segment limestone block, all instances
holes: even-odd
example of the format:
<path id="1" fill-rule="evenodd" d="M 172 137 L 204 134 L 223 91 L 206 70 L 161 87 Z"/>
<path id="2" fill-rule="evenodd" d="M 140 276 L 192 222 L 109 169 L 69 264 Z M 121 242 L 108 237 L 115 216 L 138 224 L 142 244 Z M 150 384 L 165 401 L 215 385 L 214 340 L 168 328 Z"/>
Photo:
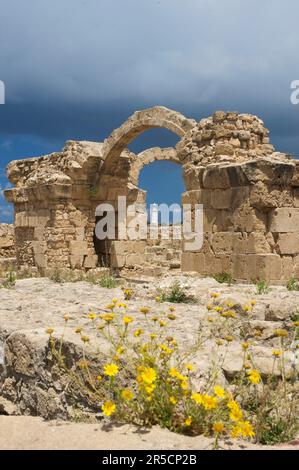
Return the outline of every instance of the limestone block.
<path id="1" fill-rule="evenodd" d="M 281 280 L 282 274 L 282 261 L 280 256 L 275 254 L 267 254 L 263 255 L 247 255 L 247 274 L 246 279 L 259 279 L 264 280 L 268 282 Z"/>
<path id="2" fill-rule="evenodd" d="M 291 279 L 293 277 L 294 265 L 293 257 L 291 256 L 284 256 L 281 258 L 282 262 L 282 278 L 280 279 L 287 281 Z"/>
<path id="3" fill-rule="evenodd" d="M 46 252 L 47 248 L 47 243 L 44 241 L 32 241 L 32 245 L 33 251 L 35 255 L 40 254 L 44 254 Z"/>
<path id="4" fill-rule="evenodd" d="M 286 207 L 288 208 L 278 208 L 270 212 L 269 217 L 269 231 L 275 233 L 279 233 L 298 232 L 299 228 L 299 208 L 292 208 Z"/>
<path id="5" fill-rule="evenodd" d="M 231 207 L 232 195 L 232 190 L 230 189 L 216 189 L 211 192 L 211 204 L 214 209 L 230 209 Z"/>
<path id="6" fill-rule="evenodd" d="M 113 241 L 111 245 L 111 253 L 121 254 L 124 253 L 140 253 L 140 254 L 144 253 L 146 246 L 146 241 L 140 240 L 119 240 L 121 241 L 116 240 L 118 241 Z"/>
<path id="7" fill-rule="evenodd" d="M 204 208 L 203 213 L 203 232 L 209 232 L 228 231 L 233 229 L 232 215 L 230 211 L 225 210 L 207 209 Z"/>
<path id="8" fill-rule="evenodd" d="M 84 262 L 84 267 L 90 269 L 91 269 L 96 267 L 98 263 L 98 256 L 96 255 L 89 255 L 85 257 Z"/>
<path id="9" fill-rule="evenodd" d="M 34 257 L 35 265 L 39 268 L 46 268 L 47 266 L 47 258 L 45 253 L 41 252 L 35 252 Z"/>
<path id="10" fill-rule="evenodd" d="M 230 184 L 228 172 L 226 171 L 222 168 L 216 166 L 205 170 L 203 174 L 203 187 L 207 189 L 225 189 L 230 188 Z"/>
<path id="11" fill-rule="evenodd" d="M 267 214 L 251 207 L 247 203 L 235 210 L 232 217 L 234 226 L 234 230 L 240 232 L 253 232 L 258 231 L 267 232 Z"/>
<path id="12" fill-rule="evenodd" d="M 70 253 L 76 255 L 81 255 L 81 256 L 89 254 L 88 253 L 88 245 L 87 241 L 70 241 L 69 244 L 70 249 Z"/>
<path id="13" fill-rule="evenodd" d="M 232 232 L 217 232 L 212 235 L 212 246 L 213 250 L 216 254 L 225 253 L 232 253 L 233 249 L 234 241 L 234 233 Z"/>
<path id="14" fill-rule="evenodd" d="M 84 255 L 82 254 L 73 254 L 71 255 L 70 256 L 70 263 L 72 268 L 76 268 L 81 269 L 84 263 Z"/>
<path id="15" fill-rule="evenodd" d="M 298 231 L 297 233 L 291 232 L 293 233 L 280 233 L 278 239 L 277 243 L 278 247 L 279 250 L 282 255 L 294 255 L 299 254 L 299 228 L 298 226 Z"/>
<path id="16" fill-rule="evenodd" d="M 205 259 L 204 254 L 200 253 L 184 252 L 183 254 L 182 252 L 181 263 L 181 270 L 184 272 L 197 272 L 201 274 L 204 274 L 205 270 Z"/>
<path id="17" fill-rule="evenodd" d="M 217 273 L 221 273 L 222 271 L 222 263 L 220 258 L 215 256 L 214 254 L 205 254 L 205 274 L 208 275 L 212 276 Z"/>
<path id="18" fill-rule="evenodd" d="M 142 265 L 144 265 L 146 258 L 144 255 L 138 254 L 127 254 L 125 264 L 128 267 L 134 267 Z"/>
<path id="19" fill-rule="evenodd" d="M 125 267 L 126 257 L 124 254 L 112 253 L 110 259 L 111 267 L 120 268 Z"/>
<path id="20" fill-rule="evenodd" d="M 271 253 L 271 247 L 267 239 L 267 234 L 263 232 L 261 232 L 255 231 L 257 232 L 252 232 L 248 234 L 246 241 L 246 253 L 251 254 L 262 254 Z"/>
<path id="21" fill-rule="evenodd" d="M 44 227 L 35 227 L 34 230 L 34 239 L 38 241 L 43 241 L 44 239 L 45 230 Z"/>
<path id="22" fill-rule="evenodd" d="M 211 201 L 212 191 L 210 190 L 202 189 L 200 190 L 194 190 L 183 193 L 182 198 L 182 204 L 192 204 L 190 205 L 199 204 L 203 204 L 204 208 L 205 207 L 211 208 Z"/>
<path id="23" fill-rule="evenodd" d="M 233 255 L 232 258 L 232 274 L 234 278 L 239 280 L 246 279 L 247 275 L 247 256 L 245 255 L 239 254 L 241 255 Z"/>

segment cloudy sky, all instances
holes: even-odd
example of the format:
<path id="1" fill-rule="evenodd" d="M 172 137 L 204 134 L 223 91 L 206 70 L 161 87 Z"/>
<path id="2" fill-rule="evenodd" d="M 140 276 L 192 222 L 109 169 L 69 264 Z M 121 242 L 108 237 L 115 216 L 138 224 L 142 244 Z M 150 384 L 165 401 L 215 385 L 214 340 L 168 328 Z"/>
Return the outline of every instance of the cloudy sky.
<path id="1" fill-rule="evenodd" d="M 292 0 L 146 0 L 0 0 L 0 78 L 6 85 L 6 105 L 0 105 L 0 189 L 6 186 L 4 167 L 12 159 L 44 154 L 60 149 L 66 139 L 103 140 L 135 110 L 156 105 L 162 105 L 179 110 L 188 116 L 199 119 L 219 109 L 253 113 L 261 116 L 270 130 L 273 143 L 278 149 L 299 156 L 299 107 L 290 103 L 290 83 L 299 78 L 299 1 Z M 130 147 L 136 151 L 155 145 L 167 146 L 175 143 L 177 139 L 167 131 L 150 131 L 135 141 Z M 167 173 L 172 187 L 179 186 L 179 170 L 164 166 L 162 172 Z M 143 176 L 143 185 L 149 187 L 156 174 L 156 167 Z M 2 197 L 0 204 L 2 221 L 10 217 Z M 152 193 L 158 197 L 157 183 Z"/>

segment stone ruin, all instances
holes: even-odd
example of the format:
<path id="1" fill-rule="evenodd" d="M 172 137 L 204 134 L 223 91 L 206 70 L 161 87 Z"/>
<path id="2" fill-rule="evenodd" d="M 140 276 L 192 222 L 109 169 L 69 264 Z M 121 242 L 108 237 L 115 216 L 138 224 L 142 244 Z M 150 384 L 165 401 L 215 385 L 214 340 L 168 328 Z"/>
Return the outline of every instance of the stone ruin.
<path id="1" fill-rule="evenodd" d="M 158 275 L 169 269 L 194 272 L 201 276 L 209 276 L 226 272 L 239 282 L 261 279 L 274 284 L 282 284 L 292 277 L 299 277 L 299 163 L 289 155 L 275 151 L 269 140 L 269 133 L 260 119 L 252 115 L 217 111 L 213 116 L 199 121 L 188 119 L 181 114 L 163 107 L 156 107 L 136 112 L 103 142 L 68 141 L 62 151 L 41 157 L 11 162 L 7 169 L 8 178 L 14 187 L 5 191 L 6 200 L 14 204 L 14 219 L 15 253 L 18 269 L 35 269 L 45 275 L 58 268 L 93 270 L 101 266 L 108 266 L 120 273 Z M 160 245 L 148 240 L 133 241 L 119 240 L 116 233 L 115 240 L 100 241 L 95 238 L 95 210 L 100 203 L 109 202 L 116 207 L 118 196 L 126 196 L 129 204 L 146 201 L 146 192 L 138 188 L 138 178 L 142 167 L 155 160 L 168 160 L 182 165 L 186 191 L 182 196 L 182 203 L 202 203 L 204 207 L 204 245 L 199 252 L 186 251 L 182 241 L 161 241 Z M 146 130 L 156 127 L 165 128 L 177 134 L 181 139 L 175 148 L 153 148 L 136 155 L 126 148 L 131 141 Z"/>

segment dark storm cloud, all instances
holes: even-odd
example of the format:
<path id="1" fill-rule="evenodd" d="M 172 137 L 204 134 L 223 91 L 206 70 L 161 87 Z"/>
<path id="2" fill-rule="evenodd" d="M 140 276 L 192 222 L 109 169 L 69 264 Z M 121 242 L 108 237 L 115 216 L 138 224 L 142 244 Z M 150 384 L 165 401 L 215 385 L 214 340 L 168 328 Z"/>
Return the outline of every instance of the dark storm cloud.
<path id="1" fill-rule="evenodd" d="M 296 0 L 241 0 L 91 0 L 9 0 L 0 0 L 0 79 L 6 83 L 6 105 L 0 107 L 0 133 L 32 133 L 47 138 L 83 138 L 102 139 L 135 109 L 159 104 L 176 108 L 198 119 L 218 109 L 230 109 L 261 114 L 275 139 L 295 148 L 297 128 L 299 120 L 299 107 L 292 106 L 289 99 L 291 81 L 299 78 L 298 62 L 299 34 L 298 26 L 299 4 Z"/>

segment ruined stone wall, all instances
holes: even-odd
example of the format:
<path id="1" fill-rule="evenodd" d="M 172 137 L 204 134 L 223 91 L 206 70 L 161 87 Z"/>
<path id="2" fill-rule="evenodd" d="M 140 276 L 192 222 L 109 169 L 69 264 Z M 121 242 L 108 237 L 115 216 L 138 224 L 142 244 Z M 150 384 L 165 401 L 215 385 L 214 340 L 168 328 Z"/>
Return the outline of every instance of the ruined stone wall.
<path id="1" fill-rule="evenodd" d="M 292 162 L 287 163 L 265 160 L 261 162 L 251 162 L 238 165 L 216 166 L 202 172 L 202 189 L 193 190 L 183 196 L 183 201 L 187 203 L 202 203 L 204 207 L 204 245 L 199 253 L 184 253 L 182 259 L 182 271 L 196 271 L 204 276 L 224 272 L 229 273 L 236 279 L 242 281 L 254 279 L 263 279 L 275 283 L 287 281 L 293 276 L 299 277 L 299 218 L 297 165 Z"/>
<path id="2" fill-rule="evenodd" d="M 194 271 L 203 276 L 226 272 L 238 280 L 264 279 L 274 283 L 284 283 L 292 276 L 299 277 L 299 166 L 291 156 L 276 151 L 270 143 L 268 131 L 261 120 L 255 116 L 230 112 L 216 112 L 213 116 L 197 122 L 165 108 L 159 107 L 135 113 L 103 143 L 69 141 L 61 152 L 42 157 L 12 162 L 8 167 L 8 177 L 15 187 L 5 192 L 7 199 L 15 205 L 15 241 L 18 267 L 35 267 L 43 272 L 56 267 L 88 270 L 100 265 L 108 265 L 119 271 L 158 275 L 165 269 L 181 269 L 185 271 Z M 182 164 L 186 190 L 182 203 L 204 204 L 204 246 L 199 252 L 187 252 L 185 244 L 156 244 L 149 241 L 118 241 L 118 232 L 112 241 L 100 242 L 95 239 L 96 209 L 99 203 L 109 202 L 117 209 L 117 196 L 126 195 L 128 205 L 138 202 L 144 202 L 146 194 L 138 188 L 138 177 L 143 166 L 153 161 L 164 159 Z M 173 131 L 182 138 L 175 149 L 149 149 L 136 156 L 125 148 L 139 133 L 154 127 L 164 127 Z"/>
<path id="3" fill-rule="evenodd" d="M 15 256 L 15 249 L 14 230 L 14 226 L 10 224 L 0 224 L 0 258 L 11 258 Z"/>

